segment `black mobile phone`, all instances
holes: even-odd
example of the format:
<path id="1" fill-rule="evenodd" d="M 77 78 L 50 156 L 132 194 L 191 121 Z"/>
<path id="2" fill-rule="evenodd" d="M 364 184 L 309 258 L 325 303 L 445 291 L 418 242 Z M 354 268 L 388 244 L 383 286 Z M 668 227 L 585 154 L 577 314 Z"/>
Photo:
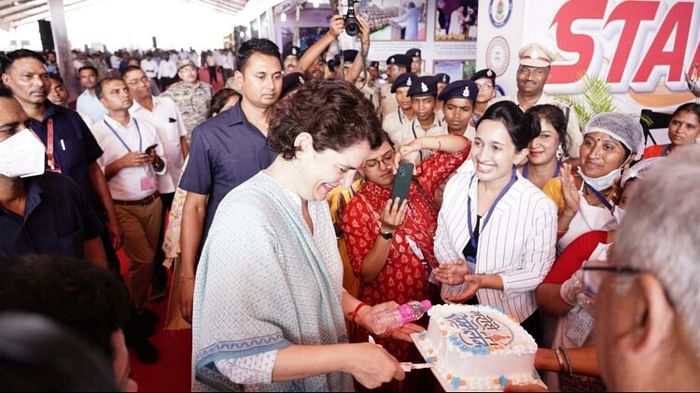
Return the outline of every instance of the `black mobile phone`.
<path id="1" fill-rule="evenodd" d="M 145 153 L 146 154 L 151 154 L 152 151 L 156 148 L 158 144 L 154 144 L 146 148 Z"/>
<path id="2" fill-rule="evenodd" d="M 412 178 L 414 169 L 414 164 L 409 162 L 400 163 L 395 176 L 394 179 L 391 198 L 393 202 L 398 196 L 402 200 L 407 199 Z"/>

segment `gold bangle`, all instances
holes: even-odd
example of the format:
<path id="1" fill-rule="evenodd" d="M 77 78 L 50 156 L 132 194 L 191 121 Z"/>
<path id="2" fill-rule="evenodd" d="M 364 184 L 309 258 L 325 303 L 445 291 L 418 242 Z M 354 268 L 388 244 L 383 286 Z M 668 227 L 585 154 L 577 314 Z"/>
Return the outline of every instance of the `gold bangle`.
<path id="1" fill-rule="evenodd" d="M 560 348 L 554 348 L 554 352 L 556 357 L 559 368 L 558 372 L 563 374 L 565 367 L 565 361 L 561 352 Z"/>
<path id="2" fill-rule="evenodd" d="M 567 369 L 568 374 L 571 378 L 573 375 L 572 365 L 567 353 L 566 352 L 564 348 L 560 347 L 558 348 L 565 361 Z"/>

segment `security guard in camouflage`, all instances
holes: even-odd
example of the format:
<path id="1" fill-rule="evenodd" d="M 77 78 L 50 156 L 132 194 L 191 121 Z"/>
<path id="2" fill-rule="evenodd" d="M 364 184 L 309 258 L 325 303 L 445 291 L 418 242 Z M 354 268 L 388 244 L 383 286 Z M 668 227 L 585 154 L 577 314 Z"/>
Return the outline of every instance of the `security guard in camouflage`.
<path id="1" fill-rule="evenodd" d="M 208 114 L 213 93 L 212 86 L 209 84 L 198 80 L 198 74 L 196 66 L 191 59 L 183 59 L 178 62 L 178 74 L 180 81 L 171 85 L 163 95 L 171 97 L 175 102 L 182 115 L 187 133 L 187 141 L 190 142 L 192 130 L 207 119 Z"/>

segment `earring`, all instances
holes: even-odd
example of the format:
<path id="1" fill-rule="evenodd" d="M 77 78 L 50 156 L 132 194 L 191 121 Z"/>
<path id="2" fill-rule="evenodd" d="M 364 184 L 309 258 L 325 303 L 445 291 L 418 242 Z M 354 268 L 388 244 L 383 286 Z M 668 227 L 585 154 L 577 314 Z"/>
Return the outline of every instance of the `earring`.
<path id="1" fill-rule="evenodd" d="M 561 161 L 564 156 L 564 150 L 562 144 L 560 144 L 557 149 L 556 154 L 557 161 Z"/>

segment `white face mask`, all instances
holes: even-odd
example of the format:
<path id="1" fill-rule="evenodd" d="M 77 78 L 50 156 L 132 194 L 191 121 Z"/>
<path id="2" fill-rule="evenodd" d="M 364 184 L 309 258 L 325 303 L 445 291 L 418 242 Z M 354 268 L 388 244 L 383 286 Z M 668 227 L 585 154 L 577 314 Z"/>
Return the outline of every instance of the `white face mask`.
<path id="1" fill-rule="evenodd" d="M 43 174 L 45 169 L 45 147 L 36 135 L 27 128 L 16 133 L 4 141 L 0 142 L 0 175 L 13 178 L 18 177 L 29 177 Z"/>
<path id="2" fill-rule="evenodd" d="M 613 186 L 614 182 L 621 176 L 622 171 L 622 167 L 616 169 L 605 175 L 601 177 L 595 178 L 589 177 L 584 174 L 579 166 L 578 172 L 584 181 L 594 189 L 599 192 L 607 189 Z"/>

